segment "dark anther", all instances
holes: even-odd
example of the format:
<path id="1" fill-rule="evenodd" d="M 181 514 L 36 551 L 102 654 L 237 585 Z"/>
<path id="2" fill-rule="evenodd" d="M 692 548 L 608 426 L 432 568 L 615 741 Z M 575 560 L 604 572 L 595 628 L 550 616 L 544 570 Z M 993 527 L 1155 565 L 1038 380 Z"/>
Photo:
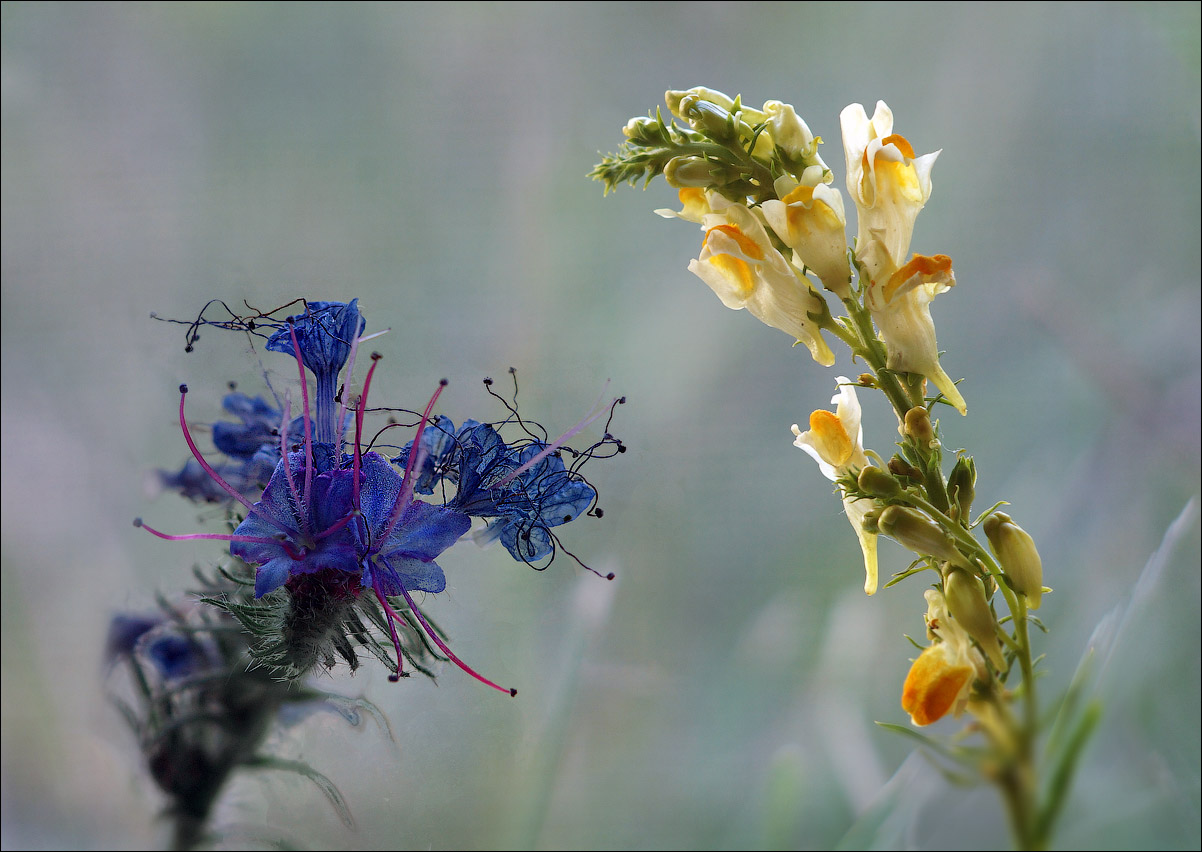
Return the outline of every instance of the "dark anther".
<path id="1" fill-rule="evenodd" d="M 568 514 L 563 517 L 563 523 L 566 523 L 571 521 L 572 519 L 572 515 Z"/>
<path id="2" fill-rule="evenodd" d="M 603 510 L 599 507 L 595 507 L 592 513 L 596 518 L 602 518 L 604 514 Z"/>
<path id="3" fill-rule="evenodd" d="M 400 677 L 397 673 L 393 673 L 388 676 L 389 683 L 396 683 L 400 681 Z"/>
<path id="4" fill-rule="evenodd" d="M 626 398 L 627 397 L 623 396 L 617 399 L 618 404 L 625 404 L 626 402 Z"/>
<path id="5" fill-rule="evenodd" d="M 509 367 L 508 371 L 511 375 L 516 374 L 516 368 L 511 366 L 512 367 Z"/>
<path id="6" fill-rule="evenodd" d="M 483 384 L 487 386 L 491 386 L 493 384 L 493 380 L 489 377 L 485 377 L 483 380 Z"/>
<path id="7" fill-rule="evenodd" d="M 531 534 L 528 530 L 522 533 L 521 537 L 523 541 L 529 541 L 531 538 Z"/>
<path id="8" fill-rule="evenodd" d="M 253 319 L 247 320 L 247 328 L 252 331 L 257 327 Z"/>
<path id="9" fill-rule="evenodd" d="M 190 343 L 185 346 L 185 348 L 184 352 L 189 353 L 193 351 L 193 347 Z"/>
<path id="10" fill-rule="evenodd" d="M 138 517 L 133 520 L 133 526 L 136 528 L 142 528 L 143 524 L 142 518 Z"/>
<path id="11" fill-rule="evenodd" d="M 444 387 L 448 385 L 449 381 L 445 378 L 441 378 L 439 382 L 440 386 Z"/>
<path id="12" fill-rule="evenodd" d="M 379 352 L 375 352 L 373 351 L 370 356 L 373 361 L 377 361 L 383 357 Z"/>
<path id="13" fill-rule="evenodd" d="M 179 384 L 179 391 L 181 394 L 185 394 L 188 392 L 188 388 L 186 384 Z"/>
<path id="14" fill-rule="evenodd" d="M 616 574 L 614 572 L 610 572 L 606 575 L 606 579 L 611 581 L 615 578 Z"/>
<path id="15" fill-rule="evenodd" d="M 515 688 L 511 688 L 509 692 L 511 697 L 516 697 L 517 693 L 517 689 Z"/>
<path id="16" fill-rule="evenodd" d="M 618 446 L 618 453 L 622 453 L 626 452 L 627 448 L 624 444 L 619 443 Z"/>

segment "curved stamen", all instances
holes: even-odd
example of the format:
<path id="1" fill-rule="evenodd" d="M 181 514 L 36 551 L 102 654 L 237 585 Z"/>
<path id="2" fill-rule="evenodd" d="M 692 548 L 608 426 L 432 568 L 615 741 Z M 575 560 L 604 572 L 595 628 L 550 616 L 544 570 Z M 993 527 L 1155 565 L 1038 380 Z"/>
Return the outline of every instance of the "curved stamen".
<path id="1" fill-rule="evenodd" d="M 190 434 L 184 413 L 186 396 L 188 389 L 186 384 L 181 384 L 179 389 L 181 394 L 179 409 L 179 418 L 182 431 L 190 450 L 197 461 L 216 483 L 232 497 L 245 506 L 248 511 L 267 521 L 289 536 L 295 535 L 296 531 L 289 529 L 274 518 L 251 503 L 239 492 L 227 483 L 203 457 L 196 446 Z"/>
<path id="2" fill-rule="evenodd" d="M 288 428 L 291 417 L 290 394 L 285 393 L 283 418 L 280 429 L 280 440 L 281 458 L 284 462 L 284 471 L 293 503 L 296 508 L 296 514 L 300 521 L 301 529 L 307 531 L 307 521 L 305 509 L 301 502 L 291 470 L 287 440 L 288 436 Z"/>
<path id="3" fill-rule="evenodd" d="M 221 541 L 279 545 L 289 557 L 295 560 L 303 559 L 303 554 L 290 547 L 290 542 L 271 537 L 244 536 L 225 534 L 191 534 L 177 535 L 167 534 L 157 530 L 144 523 L 141 518 L 135 518 L 134 526 L 144 529 L 151 534 L 162 539 L 172 541 L 195 540 L 217 540 Z"/>
<path id="4" fill-rule="evenodd" d="M 358 349 L 361 339 L 357 334 L 351 340 L 349 353 L 342 390 L 336 417 L 336 427 L 337 433 L 336 442 L 340 453 L 345 439 L 346 419 L 348 411 L 347 400 L 349 392 Z"/>
<path id="5" fill-rule="evenodd" d="M 500 691 L 509 693 L 511 697 L 516 695 L 518 691 L 514 688 L 506 689 L 482 676 L 469 667 L 456 656 L 436 634 L 415 604 L 410 594 L 398 580 L 397 583 L 411 610 L 417 618 L 426 632 L 444 654 L 462 670 L 481 682 Z M 394 618 L 400 618 L 395 613 L 391 613 Z"/>
<path id="6" fill-rule="evenodd" d="M 389 676 L 390 682 L 396 682 L 404 676 L 403 665 L 403 655 L 398 635 L 394 623 L 394 619 L 399 620 L 400 616 L 393 610 L 380 590 L 373 586 L 374 593 L 388 616 L 388 625 L 397 656 L 397 666 L 395 674 Z"/>
<path id="7" fill-rule="evenodd" d="M 404 473 L 400 492 L 395 502 L 391 518 L 380 540 L 381 543 L 387 541 L 405 510 L 412 501 L 414 491 L 412 474 L 419 460 L 423 463 L 426 455 L 422 447 L 421 440 L 431 412 L 436 401 L 447 384 L 447 380 L 443 379 L 426 406 L 418 425 Z"/>
<path id="8" fill-rule="evenodd" d="M 360 507 L 360 492 L 361 480 L 360 473 L 362 462 L 362 445 L 361 441 L 364 415 L 370 386 L 379 357 L 377 353 L 372 354 L 372 364 L 365 378 L 364 387 L 359 399 L 356 410 L 355 443 L 353 466 L 353 488 L 352 505 L 357 511 Z"/>

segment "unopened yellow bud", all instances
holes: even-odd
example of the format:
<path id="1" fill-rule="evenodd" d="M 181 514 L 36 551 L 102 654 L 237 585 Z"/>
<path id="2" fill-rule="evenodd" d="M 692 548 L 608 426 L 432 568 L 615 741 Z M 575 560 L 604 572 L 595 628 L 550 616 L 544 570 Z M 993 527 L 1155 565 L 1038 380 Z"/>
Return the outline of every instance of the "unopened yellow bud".
<path id="1" fill-rule="evenodd" d="M 1024 530 L 1012 521 L 1009 515 L 999 512 L 990 516 L 983 525 L 992 550 L 1015 591 L 1025 596 L 1030 610 L 1038 609 L 1041 603 L 1042 587 L 1042 563 L 1032 537 Z"/>
<path id="2" fill-rule="evenodd" d="M 900 456 L 895 454 L 890 460 L 888 464 L 889 471 L 895 475 L 907 478 L 920 483 L 923 479 L 923 473 Z"/>
<path id="3" fill-rule="evenodd" d="M 984 589 L 980 581 L 963 570 L 953 569 L 948 572 L 944 585 L 944 592 L 948 610 L 959 625 L 978 643 L 997 671 L 1001 672 L 1007 669 L 997 633 L 997 622 L 985 597 Z"/>
<path id="4" fill-rule="evenodd" d="M 917 406 L 906 412 L 905 419 L 905 433 L 916 441 L 925 446 L 930 447 L 934 445 L 936 441 L 934 429 L 931 423 L 929 413 L 925 407 Z"/>
<path id="5" fill-rule="evenodd" d="M 857 482 L 859 489 L 872 496 L 883 498 L 894 496 L 901 492 L 901 487 L 894 477 L 878 467 L 869 466 L 862 469 L 858 475 Z"/>
<path id="6" fill-rule="evenodd" d="M 880 532 L 893 538 L 905 547 L 921 555 L 963 566 L 968 564 L 964 557 L 956 548 L 953 539 L 938 525 L 923 514 L 907 507 L 894 505 L 883 510 L 878 521 Z"/>
<path id="7" fill-rule="evenodd" d="M 668 161 L 664 168 L 664 176 L 668 184 L 678 189 L 688 187 L 707 188 L 724 182 L 714 173 L 719 164 L 700 157 L 690 156 L 688 157 L 675 157 Z"/>
<path id="8" fill-rule="evenodd" d="M 948 492 L 958 509 L 958 515 L 961 519 L 969 517 L 971 510 L 971 506 L 975 496 L 975 487 L 976 475 L 975 464 L 972 458 L 968 456 L 960 456 L 948 477 Z"/>

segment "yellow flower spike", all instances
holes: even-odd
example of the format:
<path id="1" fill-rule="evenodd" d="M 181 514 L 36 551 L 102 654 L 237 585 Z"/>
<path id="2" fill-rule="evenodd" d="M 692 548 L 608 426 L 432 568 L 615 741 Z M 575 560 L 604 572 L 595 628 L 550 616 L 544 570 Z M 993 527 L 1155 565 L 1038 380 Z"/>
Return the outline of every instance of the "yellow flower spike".
<path id="1" fill-rule="evenodd" d="M 953 406 L 963 415 L 967 410 L 964 398 L 940 364 L 935 330 L 929 307 L 934 297 L 946 291 L 956 284 L 951 258 L 945 255 L 928 256 L 915 254 L 910 261 L 894 271 L 886 280 L 870 282 L 866 303 L 886 345 L 888 368 L 893 370 L 920 374 L 930 380 Z"/>
<path id="2" fill-rule="evenodd" d="M 903 685 L 901 707 L 910 715 L 912 723 L 917 726 L 925 726 L 934 723 L 950 712 L 960 715 L 967 700 L 976 671 L 970 663 L 961 660 L 950 642 L 941 642 L 925 649 L 914 662 Z"/>
<path id="3" fill-rule="evenodd" d="M 765 324 L 780 329 L 806 345 L 815 361 L 827 367 L 834 363 L 834 355 L 821 336 L 817 325 L 807 314 L 821 310 L 821 299 L 808 283 L 771 243 L 764 226 L 754 213 L 742 205 L 732 204 L 702 218 L 706 234 L 701 253 L 688 267 L 709 286 L 729 309 L 745 309 Z"/>
<path id="4" fill-rule="evenodd" d="M 830 401 L 836 405 L 836 411 L 817 410 L 811 414 L 809 421 L 810 429 L 803 433 L 795 423 L 791 428 L 796 437 L 794 444 L 813 458 L 826 478 L 833 481 L 845 474 L 858 471 L 870 465 L 862 441 L 861 410 L 854 386 L 847 377 L 841 376 L 837 378 L 838 392 Z M 870 500 L 854 500 L 843 494 L 844 509 L 861 545 L 865 566 L 865 592 L 870 595 L 875 593 L 878 583 L 877 534 L 864 529 L 865 515 L 877 506 Z"/>
<path id="5" fill-rule="evenodd" d="M 821 183 L 814 187 L 802 185 L 795 187 L 781 198 L 768 200 L 761 205 L 766 221 L 784 243 L 795 251 L 795 260 L 814 271 L 827 289 L 844 299 L 850 295 L 850 268 L 847 257 L 846 234 L 846 221 L 842 197 L 838 190 Z"/>

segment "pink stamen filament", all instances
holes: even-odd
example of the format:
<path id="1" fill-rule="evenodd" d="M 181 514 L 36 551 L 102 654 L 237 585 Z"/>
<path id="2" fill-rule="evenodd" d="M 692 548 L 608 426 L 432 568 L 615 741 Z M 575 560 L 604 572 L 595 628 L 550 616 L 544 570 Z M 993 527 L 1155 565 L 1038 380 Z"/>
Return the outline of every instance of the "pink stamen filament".
<path id="1" fill-rule="evenodd" d="M 500 691 L 509 693 L 511 697 L 517 695 L 517 690 L 513 688 L 504 688 L 477 673 L 458 658 L 436 634 L 415 604 L 410 594 L 398 580 L 401 591 L 410 608 L 428 635 L 446 656 L 462 670 L 479 681 Z M 398 619 L 401 618 L 385 604 L 386 609 L 391 617 Z"/>
<path id="2" fill-rule="evenodd" d="M 313 537 L 315 541 L 320 540 L 336 532 L 349 524 L 355 518 L 359 516 L 358 510 L 356 509 L 341 518 L 324 531 L 317 534 Z"/>
<path id="3" fill-rule="evenodd" d="M 374 593 L 388 616 L 388 625 L 397 656 L 397 668 L 394 676 L 390 676 L 390 680 L 395 681 L 400 679 L 403 675 L 403 656 L 399 638 L 394 623 L 394 619 L 399 620 L 400 616 L 393 610 L 380 590 L 373 586 Z"/>
<path id="4" fill-rule="evenodd" d="M 187 390 L 186 385 L 181 385 L 181 396 L 179 408 L 179 418 L 183 434 L 191 452 L 196 460 L 215 482 L 232 497 L 245 506 L 249 512 L 253 513 L 267 521 L 290 537 L 294 535 L 295 531 L 289 529 L 272 517 L 252 504 L 240 493 L 226 482 L 202 456 L 195 444 L 190 434 L 184 413 Z"/>
<path id="5" fill-rule="evenodd" d="M 364 415 L 370 386 L 378 360 L 373 357 L 373 361 L 365 378 L 364 387 L 357 405 L 355 420 L 355 445 L 353 467 L 353 494 L 352 505 L 357 511 L 360 507 L 360 491 L 361 479 L 360 475 L 362 454 L 362 432 Z"/>
<path id="6" fill-rule="evenodd" d="M 396 500 L 391 518 L 380 540 L 381 543 L 387 541 L 405 510 L 412 501 L 414 489 L 412 479 L 412 473 L 416 466 L 419 458 L 424 462 L 425 454 L 421 444 L 421 440 L 430 414 L 445 385 L 444 379 L 429 401 L 423 413 L 416 432 L 404 473 L 400 492 Z"/>
<path id="7" fill-rule="evenodd" d="M 336 421 L 337 435 L 337 442 L 340 451 L 344 439 L 345 431 L 345 420 L 348 408 L 347 403 L 358 347 L 360 343 L 360 337 L 356 336 L 351 340 L 350 350 L 343 383 L 343 390 L 338 409 Z"/>
<path id="8" fill-rule="evenodd" d="M 281 457 L 284 463 L 283 467 L 290 492 L 302 530 L 308 533 L 308 523 L 307 512 L 301 502 L 291 470 L 291 466 L 287 441 L 291 410 L 290 396 L 285 395 L 283 418 L 280 431 L 281 435 L 280 441 Z"/>
<path id="9" fill-rule="evenodd" d="M 167 534 L 157 530 L 137 519 L 134 525 L 144 529 L 151 534 L 162 539 L 173 541 L 194 540 L 214 540 L 279 545 L 291 559 L 300 561 L 305 554 L 293 549 L 288 541 L 270 537 L 243 536 L 224 534 L 191 534 L 177 535 Z"/>
<path id="10" fill-rule="evenodd" d="M 313 468 L 312 453 L 312 434 L 306 376 L 304 363 L 294 325 L 290 319 L 289 324 L 290 336 L 298 366 L 302 396 L 302 404 L 305 441 L 305 470 L 304 493 L 304 506 L 308 506 L 310 498 Z"/>

